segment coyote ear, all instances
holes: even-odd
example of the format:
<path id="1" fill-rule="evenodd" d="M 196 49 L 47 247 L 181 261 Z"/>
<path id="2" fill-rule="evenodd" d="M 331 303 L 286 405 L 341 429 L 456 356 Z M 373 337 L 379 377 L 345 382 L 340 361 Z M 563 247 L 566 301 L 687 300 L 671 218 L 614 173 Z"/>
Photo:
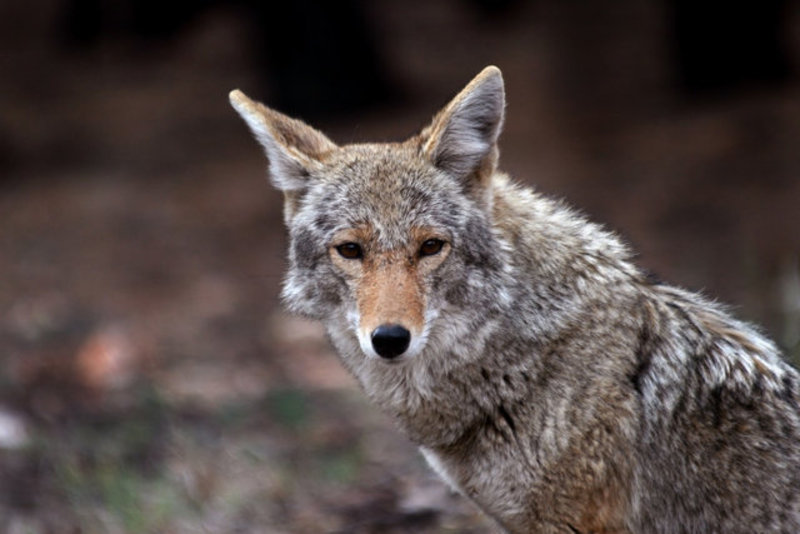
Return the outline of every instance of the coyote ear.
<path id="1" fill-rule="evenodd" d="M 504 117 L 505 96 L 502 75 L 497 67 L 489 66 L 474 78 L 446 107 L 437 114 L 430 126 L 422 132 L 423 145 L 422 150 L 426 157 L 438 168 L 462 179 L 476 175 L 480 182 L 487 180 L 495 170 L 497 155 L 497 143 Z"/>
<path id="2" fill-rule="evenodd" d="M 320 156 L 336 148 L 335 144 L 324 135 L 301 121 L 286 116 L 252 100 L 239 90 L 232 90 L 229 96 L 232 105 L 245 121 L 266 152 L 269 163 L 270 178 L 275 187 L 287 193 L 300 191 L 306 188 L 311 171 L 320 166 Z"/>

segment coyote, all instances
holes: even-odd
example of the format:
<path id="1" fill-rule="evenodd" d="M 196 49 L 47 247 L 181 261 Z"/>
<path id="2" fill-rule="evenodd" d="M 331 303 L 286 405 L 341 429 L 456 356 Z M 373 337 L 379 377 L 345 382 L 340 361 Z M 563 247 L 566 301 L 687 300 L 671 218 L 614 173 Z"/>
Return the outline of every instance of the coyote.
<path id="1" fill-rule="evenodd" d="M 233 91 L 229 99 L 267 152 L 271 182 L 285 195 L 284 216 L 290 237 L 289 268 L 281 294 L 290 311 L 322 321 L 346 368 L 356 377 L 368 397 L 393 418 L 447 483 L 469 498 L 509 533 L 799 533 L 800 525 L 800 375 L 781 359 L 775 345 L 752 328 L 698 295 L 656 281 L 634 265 L 631 253 L 618 237 L 569 208 L 517 184 L 497 170 L 499 136 L 504 119 L 505 95 L 501 71 L 490 65 L 477 76 L 416 135 L 401 143 L 336 145 L 320 132 Z"/>

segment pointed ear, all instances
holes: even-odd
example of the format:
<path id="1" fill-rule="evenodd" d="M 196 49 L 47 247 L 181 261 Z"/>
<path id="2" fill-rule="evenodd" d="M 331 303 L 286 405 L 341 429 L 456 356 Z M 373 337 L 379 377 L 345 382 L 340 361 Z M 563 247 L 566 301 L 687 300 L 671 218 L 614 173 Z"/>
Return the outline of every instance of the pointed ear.
<path id="1" fill-rule="evenodd" d="M 438 113 L 431 124 L 421 134 L 423 141 L 422 152 L 435 166 L 448 173 L 463 179 L 475 174 L 481 182 L 489 178 L 495 169 L 497 157 L 497 141 L 503 124 L 505 100 L 504 85 L 501 72 L 497 67 L 489 66 L 474 78 L 445 108 Z"/>
<path id="2" fill-rule="evenodd" d="M 229 96 L 232 105 L 245 121 L 266 152 L 269 163 L 270 178 L 275 187 L 287 193 L 303 190 L 313 170 L 321 165 L 320 159 L 337 146 L 321 133 L 301 121 L 289 117 L 273 110 L 258 102 L 252 100 L 239 90 L 233 90 Z"/>

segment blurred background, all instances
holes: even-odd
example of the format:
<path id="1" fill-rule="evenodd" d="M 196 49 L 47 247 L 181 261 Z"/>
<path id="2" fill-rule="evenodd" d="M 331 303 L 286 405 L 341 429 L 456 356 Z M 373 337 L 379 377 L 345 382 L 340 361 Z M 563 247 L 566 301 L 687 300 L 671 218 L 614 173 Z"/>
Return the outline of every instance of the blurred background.
<path id="1" fill-rule="evenodd" d="M 233 87 L 316 126 L 338 142 L 402 139 L 412 134 L 486 64 L 497 64 L 505 73 L 508 105 L 500 166 L 521 181 L 565 200 L 622 234 L 640 252 L 640 263 L 663 278 L 730 303 L 738 316 L 759 323 L 796 362 L 800 354 L 800 7 L 794 0 L 747 2 L 668 0 L 597 2 L 466 0 L 235 2 L 210 0 L 4 0 L 0 6 L 0 533 L 253 533 L 492 532 L 492 526 L 430 474 L 410 443 L 368 404 L 332 355 L 318 326 L 285 315 L 277 300 L 285 260 L 280 195 L 265 182 L 266 160 L 226 100 Z"/>

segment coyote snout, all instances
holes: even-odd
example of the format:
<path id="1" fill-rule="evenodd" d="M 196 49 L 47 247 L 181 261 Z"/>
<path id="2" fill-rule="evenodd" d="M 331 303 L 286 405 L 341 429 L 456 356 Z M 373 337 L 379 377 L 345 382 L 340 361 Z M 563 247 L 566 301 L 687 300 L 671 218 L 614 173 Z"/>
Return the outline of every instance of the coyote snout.
<path id="1" fill-rule="evenodd" d="M 349 277 L 354 288 L 356 309 L 351 318 L 351 324 L 357 335 L 362 351 L 369 357 L 374 357 L 395 363 L 414 357 L 423 349 L 427 338 L 428 324 L 432 314 L 427 311 L 426 286 L 426 275 L 432 263 L 439 263 L 443 258 L 443 245 L 439 240 L 429 239 L 423 242 L 427 256 L 413 247 L 405 247 L 385 252 L 371 251 L 368 247 L 349 242 L 333 247 L 333 264 Z M 359 246 L 360 253 L 356 255 L 348 248 L 354 245 Z M 432 256 L 440 256 L 437 261 L 432 261 Z"/>
<path id="2" fill-rule="evenodd" d="M 357 307 L 355 327 L 361 348 L 367 356 L 382 358 L 395 363 L 414 355 L 418 349 L 420 337 L 424 329 L 424 315 L 425 301 L 420 282 L 415 269 L 396 254 L 386 254 L 371 258 L 364 258 L 355 279 L 357 285 L 355 302 Z M 413 341 L 415 341 L 413 351 L 409 350 Z"/>

